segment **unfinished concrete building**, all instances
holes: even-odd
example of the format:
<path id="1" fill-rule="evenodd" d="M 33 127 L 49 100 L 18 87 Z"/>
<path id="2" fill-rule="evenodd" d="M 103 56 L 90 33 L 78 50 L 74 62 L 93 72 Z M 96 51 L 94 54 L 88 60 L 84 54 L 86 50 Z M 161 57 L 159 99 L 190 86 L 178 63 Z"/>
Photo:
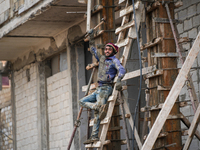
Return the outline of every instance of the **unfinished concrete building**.
<path id="1" fill-rule="evenodd" d="M 83 97 L 92 71 L 85 69 L 87 65 L 96 62 L 88 50 L 89 44 L 85 36 L 88 26 L 87 21 L 88 17 L 86 13 L 89 5 L 83 0 L 0 0 L 0 61 L 7 61 L 1 68 L 1 84 L 3 88 L 0 92 L 0 150 L 63 150 L 67 149 L 80 107 L 77 101 Z M 164 0 L 142 0 L 135 2 L 137 22 L 141 48 L 143 76 L 139 108 L 135 125 L 139 136 L 133 144 L 133 133 L 132 124 L 128 122 L 129 140 L 132 148 L 145 150 L 150 149 L 183 149 L 200 150 L 200 134 L 197 126 L 199 121 L 199 111 L 198 107 L 200 99 L 200 79 L 199 75 L 200 55 L 191 49 L 199 49 L 200 15 L 200 0 Z M 101 22 L 101 18 L 106 18 L 105 22 L 97 29 L 95 43 L 99 51 L 103 49 L 105 44 L 109 42 L 117 43 L 120 48 L 119 58 L 126 63 L 127 77 L 124 82 L 127 88 L 123 93 L 131 114 L 126 114 L 127 119 L 133 119 L 139 89 L 140 69 L 136 36 L 130 33 L 135 32 L 133 12 L 132 2 L 127 0 L 96 0 L 91 2 L 91 19 L 89 28 L 93 28 Z M 116 103 L 113 114 L 109 121 L 110 125 L 105 132 L 104 146 L 98 144 L 97 149 L 126 150 L 126 141 L 118 103 Z M 77 130 L 70 150 L 82 150 L 86 149 L 82 142 L 87 139 L 88 131 L 87 109 L 83 109 L 80 126 Z M 183 58 L 178 54 L 178 49 L 175 43 L 167 12 L 167 6 L 170 12 Z M 182 72 L 190 72 L 185 81 L 181 80 L 183 85 L 176 87 L 176 79 L 182 79 Z M 171 113 L 165 119 L 162 126 L 158 124 L 156 118 L 162 118 L 163 111 Z M 167 108 L 174 103 L 164 103 L 165 99 L 177 99 L 172 110 Z M 184 67 L 183 63 L 186 58 L 188 66 L 191 62 L 190 57 L 193 61 L 192 66 L 182 71 Z M 125 47 L 129 45 L 129 52 L 124 58 Z M 91 91 L 96 87 L 96 80 L 94 76 Z M 179 99 L 167 96 L 174 93 L 179 95 Z M 160 129 L 153 137 L 151 131 L 155 131 L 155 126 Z M 125 40 L 120 43 L 119 38 L 123 32 Z M 91 145 L 86 148 L 91 149 L 96 145 Z M 10 79 L 9 86 L 6 76 Z M 178 87 L 183 89 L 178 93 Z M 130 22 L 126 27 L 122 25 Z M 129 33 L 130 27 L 133 31 Z M 101 131 L 104 132 L 104 126 Z"/>

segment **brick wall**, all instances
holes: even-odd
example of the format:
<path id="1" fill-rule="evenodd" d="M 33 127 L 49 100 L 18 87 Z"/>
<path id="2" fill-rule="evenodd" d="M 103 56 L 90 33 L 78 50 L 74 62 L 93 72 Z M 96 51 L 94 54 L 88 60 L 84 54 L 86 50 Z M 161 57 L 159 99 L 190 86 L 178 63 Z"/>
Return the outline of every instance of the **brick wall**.
<path id="1" fill-rule="evenodd" d="M 67 70 L 60 72 L 48 78 L 47 77 L 47 82 L 48 102 L 48 107 L 49 127 L 49 148 L 53 150 L 56 149 L 63 150 L 67 149 L 68 142 L 72 132 L 71 128 L 73 124 L 72 117 L 72 109 L 71 102 L 69 94 L 69 89 L 70 87 L 69 82 L 69 78 L 67 75 Z"/>
<path id="2" fill-rule="evenodd" d="M 187 37 L 191 38 L 191 42 L 184 43 L 182 44 L 184 51 L 183 53 L 188 53 L 197 35 L 200 31 L 200 1 L 198 0 L 189 0 L 191 1 L 186 0 L 182 0 L 183 2 L 183 6 L 175 10 L 175 18 L 184 21 L 181 23 L 177 24 L 177 28 L 179 33 L 181 37 Z M 193 65 L 191 70 L 190 71 L 198 99 L 200 98 L 200 91 L 199 93 L 200 87 L 200 78 L 199 74 L 200 58 L 200 54 L 198 54 L 198 56 Z M 191 122 L 193 118 L 194 112 L 191 106 L 189 94 L 187 90 L 187 86 L 184 86 L 180 94 L 180 101 L 184 101 L 184 100 L 188 101 L 188 106 L 181 108 L 181 111 L 190 121 Z M 200 150 L 200 142 L 194 137 L 190 147 L 191 150 L 195 149 L 196 150 Z M 188 136 L 183 136 L 183 145 Z M 182 123 L 182 129 L 187 129 L 187 127 L 185 127 Z M 179 63 L 178 67 L 181 67 L 180 61 Z"/>
<path id="3" fill-rule="evenodd" d="M 25 68 L 18 71 L 14 73 L 15 91 L 16 114 L 16 135 L 17 149 L 22 150 L 38 150 L 38 139 L 37 118 L 37 90 L 36 81 L 37 83 L 36 76 L 36 65 L 34 64 L 29 65 L 31 66 L 26 66 Z M 30 72 L 30 78 L 28 79 L 29 74 Z"/>

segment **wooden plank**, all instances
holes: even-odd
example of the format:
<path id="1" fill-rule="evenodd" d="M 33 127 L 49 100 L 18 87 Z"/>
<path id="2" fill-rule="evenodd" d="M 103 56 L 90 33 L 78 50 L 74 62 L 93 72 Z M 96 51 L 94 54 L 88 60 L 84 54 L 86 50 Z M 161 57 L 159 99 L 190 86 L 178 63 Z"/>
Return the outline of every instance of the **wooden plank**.
<path id="1" fill-rule="evenodd" d="M 181 1 L 177 1 L 174 5 L 174 7 L 175 9 L 180 7 L 183 6 L 183 2 Z"/>
<path id="2" fill-rule="evenodd" d="M 124 78 L 121 80 L 123 81 L 133 78 L 140 76 L 140 68 L 139 70 L 133 71 L 125 74 Z M 156 65 L 148 67 L 145 68 L 142 68 L 142 75 L 144 75 L 155 71 L 156 69 L 157 71 Z M 118 78 L 115 78 L 115 82 L 117 79 Z"/>
<path id="3" fill-rule="evenodd" d="M 159 58 L 162 57 L 179 57 L 179 54 L 177 53 L 151 53 L 151 57 L 155 57 Z"/>
<path id="4" fill-rule="evenodd" d="M 85 145 L 85 148 L 96 148 L 101 146 L 101 142 L 99 141 L 89 144 Z"/>
<path id="5" fill-rule="evenodd" d="M 119 0 L 119 3 L 117 4 L 120 4 L 126 1 L 124 0 Z"/>
<path id="6" fill-rule="evenodd" d="M 195 132 L 200 120 L 200 104 L 197 109 L 192 122 L 188 131 L 188 137 L 183 148 L 183 150 L 188 150 L 192 140 Z"/>
<path id="7" fill-rule="evenodd" d="M 90 90 L 94 89 L 98 87 L 98 83 L 96 82 L 90 85 L 90 89 L 88 90 Z M 84 93 L 87 89 L 87 86 L 89 85 L 84 85 L 86 86 L 82 86 L 82 90 Z"/>
<path id="8" fill-rule="evenodd" d="M 147 10 L 147 14 L 148 13 L 156 9 L 160 6 L 160 2 L 158 1 L 155 2 L 151 5 L 148 6 L 146 12 Z"/>
<path id="9" fill-rule="evenodd" d="M 105 124 L 109 122 L 110 118 L 108 117 L 104 118 L 103 120 L 101 120 L 100 124 Z M 94 124 L 94 119 L 91 119 L 90 122 L 89 126 L 93 126 Z"/>
<path id="10" fill-rule="evenodd" d="M 141 50 L 146 50 L 144 49 L 150 48 L 160 43 L 161 41 L 162 43 L 163 38 L 161 37 L 159 37 L 154 40 L 150 42 L 143 45 L 141 45 Z"/>
<path id="11" fill-rule="evenodd" d="M 158 85 L 157 88 L 158 91 L 167 91 L 171 90 L 171 87 L 164 87 L 160 85 Z"/>
<path id="12" fill-rule="evenodd" d="M 194 63 L 195 59 L 197 56 L 199 51 L 200 39 L 200 31 L 199 33 L 184 63 L 176 79 L 172 88 L 167 97 L 163 106 L 163 108 L 160 112 L 147 138 L 141 150 L 151 150 L 158 136 L 158 135 L 162 128 L 177 98 L 182 88 L 185 83 L 186 78 L 193 63 Z"/>
<path id="13" fill-rule="evenodd" d="M 112 142 L 110 140 L 106 140 L 103 144 L 101 143 L 103 142 L 99 141 L 89 144 L 85 145 L 85 148 L 98 148 L 102 146 L 100 145 L 106 145 Z"/>
<path id="14" fill-rule="evenodd" d="M 125 30 L 135 25 L 135 21 L 133 20 L 128 23 L 122 26 L 117 28 L 115 31 L 115 33 L 116 35 Z"/>
<path id="15" fill-rule="evenodd" d="M 94 34 L 94 38 L 96 38 L 103 34 L 104 32 L 104 30 L 101 30 L 96 33 L 98 34 Z M 90 40 L 88 36 L 87 38 L 84 39 L 85 42 L 88 42 Z"/>
<path id="16" fill-rule="evenodd" d="M 163 70 L 155 70 L 155 71 L 147 74 L 146 76 L 147 80 L 149 78 L 151 78 L 162 75 L 163 74 Z"/>
<path id="17" fill-rule="evenodd" d="M 128 45 L 130 40 L 131 39 L 127 38 L 117 43 L 114 44 L 116 45 L 120 48 Z"/>
<path id="18" fill-rule="evenodd" d="M 140 70 L 135 70 L 137 71 L 133 71 L 125 74 L 124 78 L 121 80 L 123 81 L 133 78 L 140 76 Z M 156 65 L 148 67 L 142 69 L 142 75 L 144 75 L 148 73 L 153 72 L 157 69 L 156 66 Z M 94 88 L 98 87 L 98 83 L 97 82 L 92 84 L 91 83 L 90 90 L 92 89 L 96 89 Z M 87 88 L 87 85 L 83 86 L 82 87 L 82 91 L 85 92 Z M 116 82 L 118 77 L 115 77 L 114 82 L 114 83 Z M 110 100 L 113 100 L 113 98 L 109 97 Z"/>
<path id="19" fill-rule="evenodd" d="M 133 10 L 133 5 L 131 5 L 127 7 L 120 11 L 120 17 L 122 17 L 134 11 Z M 135 6 L 135 10 L 137 10 L 138 9 L 141 2 L 139 1 L 137 1 L 135 5 L 134 6 Z"/>

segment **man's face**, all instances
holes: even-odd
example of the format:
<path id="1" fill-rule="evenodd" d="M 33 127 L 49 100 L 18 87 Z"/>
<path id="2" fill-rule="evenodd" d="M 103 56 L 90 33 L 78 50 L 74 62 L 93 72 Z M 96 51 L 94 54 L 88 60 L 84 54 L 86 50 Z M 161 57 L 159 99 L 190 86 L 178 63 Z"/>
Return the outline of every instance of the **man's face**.
<path id="1" fill-rule="evenodd" d="M 111 55 L 113 53 L 113 49 L 111 47 L 107 46 L 106 46 L 104 50 L 105 57 L 106 55 L 107 57 Z"/>

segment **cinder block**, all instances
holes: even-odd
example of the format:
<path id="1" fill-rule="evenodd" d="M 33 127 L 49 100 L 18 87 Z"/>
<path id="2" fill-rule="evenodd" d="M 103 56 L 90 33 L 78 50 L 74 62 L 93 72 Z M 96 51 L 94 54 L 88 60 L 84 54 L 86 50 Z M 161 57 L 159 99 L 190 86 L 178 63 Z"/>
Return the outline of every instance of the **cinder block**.
<path id="1" fill-rule="evenodd" d="M 185 10 L 180 10 L 182 11 L 178 12 L 178 16 L 180 20 L 185 20 L 187 17 L 187 9 L 183 9 Z"/>
<path id="2" fill-rule="evenodd" d="M 186 31 L 192 28 L 192 18 L 189 19 L 184 21 L 184 31 Z"/>
<path id="3" fill-rule="evenodd" d="M 200 15 L 196 15 L 198 16 L 194 16 L 193 19 L 193 27 L 199 26 L 200 24 Z"/>
<path id="4" fill-rule="evenodd" d="M 197 6 L 197 14 L 200 14 L 200 8 L 199 10 L 200 6 L 200 3 L 198 3 Z"/>
<path id="5" fill-rule="evenodd" d="M 178 32 L 179 33 L 183 33 L 183 23 L 179 23 L 177 26 Z"/>
<path id="6" fill-rule="evenodd" d="M 195 15 L 196 15 L 196 5 L 191 5 L 193 6 L 188 7 L 188 16 L 186 17 L 190 17 L 189 18 Z"/>
<path id="7" fill-rule="evenodd" d="M 193 28 L 192 30 L 188 31 L 189 37 L 190 38 L 196 39 L 197 35 L 197 28 Z"/>
<path id="8" fill-rule="evenodd" d="M 65 100 L 63 106 L 64 104 L 64 108 L 66 108 L 70 105 L 68 105 L 68 101 Z"/>
<path id="9" fill-rule="evenodd" d="M 68 85 L 69 81 L 69 77 L 63 78 L 64 79 L 63 82 L 64 80 L 64 85 Z"/>
<path id="10" fill-rule="evenodd" d="M 62 91 L 64 92 L 68 92 L 69 90 L 69 85 L 65 85 L 61 88 L 63 88 Z"/>

